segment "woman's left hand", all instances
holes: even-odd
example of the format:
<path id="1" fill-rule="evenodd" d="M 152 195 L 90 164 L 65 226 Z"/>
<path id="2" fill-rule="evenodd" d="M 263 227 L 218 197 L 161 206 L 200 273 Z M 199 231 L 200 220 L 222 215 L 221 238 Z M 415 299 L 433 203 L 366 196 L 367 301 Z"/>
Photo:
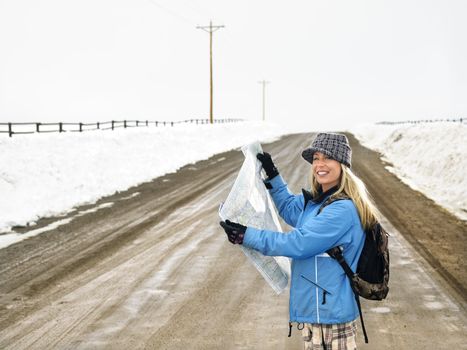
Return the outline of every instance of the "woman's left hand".
<path id="1" fill-rule="evenodd" d="M 223 221 L 220 222 L 220 226 L 224 229 L 228 237 L 228 240 L 233 244 L 242 244 L 243 242 L 244 235 L 247 228 L 246 226 L 227 220 L 225 222 Z"/>
<path id="2" fill-rule="evenodd" d="M 270 154 L 266 152 L 262 153 L 258 153 L 256 156 L 257 158 L 261 163 L 263 168 L 269 180 L 273 179 L 275 177 L 279 174 L 278 170 L 274 163 Z"/>

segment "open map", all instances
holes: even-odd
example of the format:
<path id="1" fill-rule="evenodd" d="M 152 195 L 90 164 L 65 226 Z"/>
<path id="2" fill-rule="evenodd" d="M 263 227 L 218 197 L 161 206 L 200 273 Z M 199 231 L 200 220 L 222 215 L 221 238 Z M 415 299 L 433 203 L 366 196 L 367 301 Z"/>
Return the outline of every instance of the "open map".
<path id="1" fill-rule="evenodd" d="M 255 143 L 241 147 L 245 157 L 244 161 L 232 188 L 226 200 L 219 208 L 219 215 L 222 220 L 228 220 L 242 224 L 242 225 L 282 232 L 279 220 L 272 200 L 263 182 L 261 171 L 261 164 L 256 157 L 256 153 L 262 153 L 262 149 L 260 143 Z M 265 256 L 255 250 L 239 245 L 244 253 L 274 290 L 279 295 L 287 286 L 290 273 L 290 262 L 288 258 L 282 257 L 273 257 Z"/>

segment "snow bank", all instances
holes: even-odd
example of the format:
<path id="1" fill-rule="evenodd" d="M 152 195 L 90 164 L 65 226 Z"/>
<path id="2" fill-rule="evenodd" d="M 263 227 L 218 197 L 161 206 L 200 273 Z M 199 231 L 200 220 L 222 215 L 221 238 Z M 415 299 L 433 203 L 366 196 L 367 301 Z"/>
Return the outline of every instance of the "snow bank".
<path id="1" fill-rule="evenodd" d="M 288 132 L 277 124 L 257 122 L 243 122 L 228 124 L 200 125 L 185 124 L 176 126 L 141 128 L 110 131 L 101 131 L 78 133 L 17 135 L 10 138 L 0 134 L 0 232 L 10 231 L 11 226 L 33 224 L 38 218 L 63 214 L 78 205 L 93 203 L 100 198 L 175 171 L 184 165 L 208 158 L 214 154 L 230 150 L 254 141 L 269 142 Z"/>
<path id="2" fill-rule="evenodd" d="M 433 123 L 410 125 L 379 125 L 373 124 L 357 125 L 350 130 L 360 141 L 365 146 L 376 150 L 383 154 L 384 159 L 393 164 L 388 169 L 394 173 L 403 181 L 411 187 L 421 192 L 463 220 L 467 220 L 467 125 L 461 123 L 439 122 Z"/>

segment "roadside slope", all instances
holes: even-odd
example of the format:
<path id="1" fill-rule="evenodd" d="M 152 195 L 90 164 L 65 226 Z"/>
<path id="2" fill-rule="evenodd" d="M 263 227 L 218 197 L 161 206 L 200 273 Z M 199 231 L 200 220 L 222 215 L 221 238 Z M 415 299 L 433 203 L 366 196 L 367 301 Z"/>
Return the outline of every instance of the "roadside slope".
<path id="1" fill-rule="evenodd" d="M 467 231 L 467 223 L 459 219 L 420 193 L 412 189 L 401 181 L 393 174 L 385 169 L 385 163 L 380 160 L 379 154 L 362 146 L 352 134 L 347 134 L 353 151 L 352 165 L 355 172 L 363 180 L 381 212 L 427 261 L 439 273 L 438 280 L 444 280 L 449 286 L 454 297 L 465 307 L 467 299 L 467 271 L 464 258 L 467 247 L 466 235 Z"/>

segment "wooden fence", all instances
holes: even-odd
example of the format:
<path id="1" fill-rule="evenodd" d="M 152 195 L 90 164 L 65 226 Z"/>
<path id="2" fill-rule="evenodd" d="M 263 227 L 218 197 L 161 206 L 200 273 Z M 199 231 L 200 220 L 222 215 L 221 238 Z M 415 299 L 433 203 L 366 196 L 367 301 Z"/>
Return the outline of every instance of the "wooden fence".
<path id="1" fill-rule="evenodd" d="M 441 122 L 449 122 L 464 123 L 467 121 L 466 118 L 459 117 L 461 118 L 433 119 L 418 120 L 398 121 L 388 121 L 378 122 L 375 124 L 386 125 L 392 125 L 411 124 L 432 123 Z"/>
<path id="2" fill-rule="evenodd" d="M 153 126 L 158 127 L 173 126 L 177 124 L 187 123 L 194 124 L 209 124 L 209 119 L 186 119 L 188 120 L 176 121 L 146 121 L 132 120 L 114 121 L 90 123 L 70 123 L 66 122 L 50 123 L 31 122 L 17 123 L 12 122 L 4 123 L 0 123 L 0 133 L 8 134 L 11 137 L 17 134 L 50 133 L 56 132 L 60 133 L 65 132 L 82 132 L 96 130 L 114 130 L 119 128 L 148 127 Z M 223 123 L 229 123 L 243 121 L 241 119 L 226 118 L 228 119 L 215 119 L 214 124 Z"/>

